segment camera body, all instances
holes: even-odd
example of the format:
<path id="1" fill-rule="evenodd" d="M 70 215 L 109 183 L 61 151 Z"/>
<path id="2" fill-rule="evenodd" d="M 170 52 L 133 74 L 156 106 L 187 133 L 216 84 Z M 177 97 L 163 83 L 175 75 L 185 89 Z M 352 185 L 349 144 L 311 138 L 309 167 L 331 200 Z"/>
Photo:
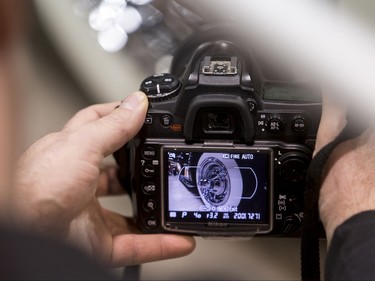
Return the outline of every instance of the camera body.
<path id="1" fill-rule="evenodd" d="M 174 232 L 205 236 L 252 236 L 258 234 L 281 236 L 298 236 L 303 215 L 305 176 L 314 146 L 321 113 L 321 102 L 319 93 L 312 87 L 298 83 L 265 80 L 253 56 L 222 39 L 201 45 L 193 53 L 178 76 L 164 73 L 148 77 L 142 83 L 140 89 L 147 94 L 150 104 L 144 125 L 136 137 L 114 154 L 120 168 L 119 174 L 124 186 L 130 187 L 135 218 L 142 231 L 146 233 Z"/>

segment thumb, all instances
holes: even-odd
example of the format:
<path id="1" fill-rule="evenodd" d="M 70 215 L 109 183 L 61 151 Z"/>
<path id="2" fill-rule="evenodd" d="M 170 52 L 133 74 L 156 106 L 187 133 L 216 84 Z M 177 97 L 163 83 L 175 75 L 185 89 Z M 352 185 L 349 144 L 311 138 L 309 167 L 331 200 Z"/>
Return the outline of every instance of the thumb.
<path id="1" fill-rule="evenodd" d="M 125 100 L 123 100 L 119 107 L 114 110 L 109 114 L 97 120 L 87 124 L 87 131 L 85 137 L 93 143 L 97 152 L 102 154 L 105 157 L 109 155 L 120 148 L 138 133 L 144 123 L 146 113 L 148 106 L 148 101 L 146 95 L 141 92 L 134 92 L 128 96 Z"/>

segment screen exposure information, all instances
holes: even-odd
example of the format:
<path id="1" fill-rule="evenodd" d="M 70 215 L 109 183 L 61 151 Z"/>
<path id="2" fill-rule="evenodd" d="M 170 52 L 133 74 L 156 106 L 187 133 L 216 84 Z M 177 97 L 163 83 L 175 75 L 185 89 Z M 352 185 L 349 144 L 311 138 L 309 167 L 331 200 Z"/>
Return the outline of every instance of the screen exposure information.
<path id="1" fill-rule="evenodd" d="M 225 150 L 190 149 L 185 148 L 164 148 L 164 164 L 166 168 L 164 173 L 165 189 L 165 218 L 166 222 L 197 223 L 204 223 L 211 222 L 239 224 L 248 223 L 258 224 L 268 223 L 270 208 L 270 150 L 231 149 Z"/>

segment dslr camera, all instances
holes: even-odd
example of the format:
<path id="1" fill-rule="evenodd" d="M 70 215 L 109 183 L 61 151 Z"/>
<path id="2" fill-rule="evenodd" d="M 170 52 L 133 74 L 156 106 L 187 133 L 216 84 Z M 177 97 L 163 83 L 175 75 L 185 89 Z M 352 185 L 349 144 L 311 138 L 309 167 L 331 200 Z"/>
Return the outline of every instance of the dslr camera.
<path id="1" fill-rule="evenodd" d="M 227 40 L 215 40 L 201 44 L 189 53 L 183 47 L 172 63 L 172 73 L 157 74 L 146 78 L 139 87 L 149 98 L 149 109 L 143 127 L 136 137 L 114 154 L 120 168 L 119 175 L 124 186 L 130 187 L 134 213 L 137 224 L 144 233 L 163 233 L 168 232 L 207 236 L 251 236 L 256 235 L 299 236 L 303 215 L 305 176 L 314 146 L 321 113 L 321 101 L 319 93 L 315 88 L 304 83 L 267 79 L 253 55 Z"/>

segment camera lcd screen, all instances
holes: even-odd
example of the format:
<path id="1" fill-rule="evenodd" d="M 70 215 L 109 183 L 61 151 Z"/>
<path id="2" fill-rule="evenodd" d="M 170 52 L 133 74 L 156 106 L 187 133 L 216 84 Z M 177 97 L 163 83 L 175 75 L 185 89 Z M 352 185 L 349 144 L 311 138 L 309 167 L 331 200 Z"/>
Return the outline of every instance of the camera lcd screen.
<path id="1" fill-rule="evenodd" d="M 271 85 L 265 84 L 263 91 L 263 98 L 267 100 L 286 101 L 291 102 L 289 101 L 304 102 L 317 102 L 315 103 L 321 102 L 321 97 L 314 92 L 311 88 L 303 87 L 299 87 L 288 85 L 277 85 L 269 84 Z"/>
<path id="2" fill-rule="evenodd" d="M 187 223 L 200 224 L 257 225 L 270 225 L 270 211 L 272 187 L 271 180 L 271 149 L 218 149 L 175 147 L 171 148 L 165 147 L 163 150 L 164 164 L 164 220 L 166 224 Z"/>

